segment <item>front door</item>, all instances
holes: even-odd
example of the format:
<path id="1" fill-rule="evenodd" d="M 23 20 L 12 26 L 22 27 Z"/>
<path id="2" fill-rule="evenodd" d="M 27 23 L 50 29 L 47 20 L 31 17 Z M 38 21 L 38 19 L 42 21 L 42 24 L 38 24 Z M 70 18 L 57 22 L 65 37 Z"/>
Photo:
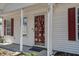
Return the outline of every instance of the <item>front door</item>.
<path id="1" fill-rule="evenodd" d="M 35 45 L 39 45 L 44 46 L 45 44 L 45 22 L 44 24 L 45 20 L 45 16 L 43 15 L 38 15 L 40 16 L 35 16 Z"/>

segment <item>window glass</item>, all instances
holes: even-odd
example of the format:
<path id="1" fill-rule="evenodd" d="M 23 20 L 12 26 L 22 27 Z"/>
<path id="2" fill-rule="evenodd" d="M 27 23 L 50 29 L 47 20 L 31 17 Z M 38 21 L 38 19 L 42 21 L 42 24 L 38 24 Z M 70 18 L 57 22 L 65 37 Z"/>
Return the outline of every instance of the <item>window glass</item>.
<path id="1" fill-rule="evenodd" d="M 79 9 L 78 7 L 77 15 L 78 19 L 77 17 L 78 21 L 78 40 L 79 38 Z"/>
<path id="2" fill-rule="evenodd" d="M 7 31 L 6 35 L 11 35 L 11 22 L 10 18 L 7 18 L 6 23 L 6 33 Z"/>
<path id="3" fill-rule="evenodd" d="M 1 37 L 2 29 L 2 17 L 0 17 L 0 35 Z"/>

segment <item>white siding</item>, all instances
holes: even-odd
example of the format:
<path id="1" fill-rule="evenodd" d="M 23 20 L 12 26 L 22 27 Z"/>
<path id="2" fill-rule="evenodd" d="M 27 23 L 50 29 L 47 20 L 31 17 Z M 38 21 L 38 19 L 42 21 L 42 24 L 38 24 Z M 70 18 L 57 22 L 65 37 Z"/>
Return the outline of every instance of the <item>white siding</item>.
<path id="1" fill-rule="evenodd" d="M 54 7 L 54 11 L 53 24 L 53 50 L 55 50 L 67 52 L 72 53 L 79 54 L 79 43 L 78 39 L 75 41 L 69 41 L 68 38 L 68 8 L 77 7 L 79 6 L 79 4 L 56 4 Z"/>

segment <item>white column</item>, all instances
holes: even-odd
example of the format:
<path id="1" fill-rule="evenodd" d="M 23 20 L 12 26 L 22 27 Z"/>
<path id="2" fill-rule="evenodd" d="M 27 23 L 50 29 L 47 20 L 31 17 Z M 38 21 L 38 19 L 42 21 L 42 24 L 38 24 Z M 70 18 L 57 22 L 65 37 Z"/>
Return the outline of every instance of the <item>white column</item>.
<path id="1" fill-rule="evenodd" d="M 23 49 L 23 9 L 21 9 L 21 30 L 20 35 L 21 33 L 20 40 L 20 50 L 22 53 Z"/>
<path id="2" fill-rule="evenodd" d="M 48 46 L 47 49 L 48 47 L 47 52 L 48 56 L 52 54 L 53 44 L 52 46 L 53 40 L 53 20 L 52 22 L 53 18 L 53 4 L 49 3 L 48 6 L 48 39 L 47 43 L 48 41 L 47 46 Z"/>

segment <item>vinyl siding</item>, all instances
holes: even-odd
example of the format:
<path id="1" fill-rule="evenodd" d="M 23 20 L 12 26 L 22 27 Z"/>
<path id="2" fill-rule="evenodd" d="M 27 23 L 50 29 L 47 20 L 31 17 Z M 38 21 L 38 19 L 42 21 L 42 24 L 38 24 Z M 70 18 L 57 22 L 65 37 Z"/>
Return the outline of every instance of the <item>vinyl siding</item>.
<path id="1" fill-rule="evenodd" d="M 54 6 L 54 10 L 53 23 L 53 43 L 52 47 L 53 45 L 53 50 L 61 51 L 66 52 L 72 53 L 79 54 L 79 42 L 77 38 L 76 41 L 69 41 L 68 38 L 68 8 L 77 7 L 79 6 L 79 4 L 58 4 Z"/>

